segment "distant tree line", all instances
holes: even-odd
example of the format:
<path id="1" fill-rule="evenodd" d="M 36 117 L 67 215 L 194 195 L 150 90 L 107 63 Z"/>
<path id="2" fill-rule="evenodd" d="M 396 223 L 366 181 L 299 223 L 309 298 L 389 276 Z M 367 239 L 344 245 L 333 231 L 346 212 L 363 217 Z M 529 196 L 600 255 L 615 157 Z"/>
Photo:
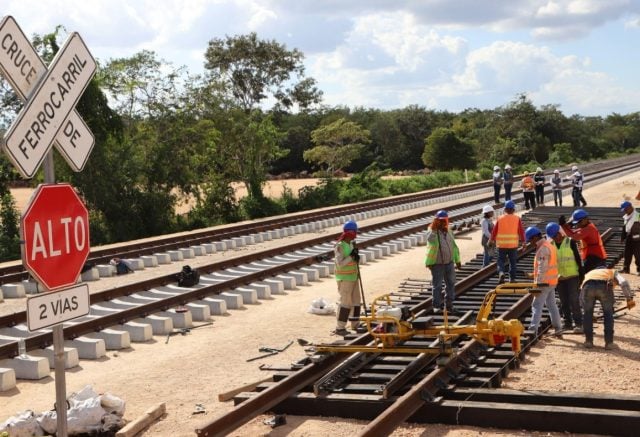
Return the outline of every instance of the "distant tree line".
<path id="1" fill-rule="evenodd" d="M 502 106 L 491 110 L 469 109 L 456 113 L 428 109 L 418 104 L 395 110 L 322 106 L 322 93 L 314 79 L 305 75 L 303 53 L 272 40 L 263 40 L 253 33 L 212 39 L 203 55 L 205 74 L 194 75 L 159 58 L 154 52 L 144 50 L 130 57 L 105 60 L 76 108 L 96 136 L 96 145 L 83 172 L 74 173 L 56 153 L 56 178 L 78 187 L 90 209 L 92 244 L 96 245 L 298 210 L 415 190 L 463 181 L 461 170 L 472 170 L 472 177 L 488 177 L 493 164 L 519 166 L 535 164 L 548 167 L 636 151 L 640 145 L 640 113 L 602 117 L 565 116 L 556 105 L 534 106 L 524 93 Z M 280 199 L 265 199 L 262 189 L 271 174 L 318 175 L 324 178 L 322 185 L 295 193 L 285 190 Z M 0 246 L 14 247 L 7 251 L 17 256 L 16 217 L 10 198 L 0 201 Z M 0 127 L 5 130 L 22 105 L 3 80 L 0 85 Z M 47 61 L 57 52 L 63 29 L 59 28 L 52 34 L 34 37 L 34 44 Z M 380 176 L 390 171 L 431 173 L 423 179 L 410 182 L 382 182 Z M 3 156 L 0 168 L 0 196 L 6 196 L 8 183 L 19 178 Z M 230 183 L 242 182 L 249 194 L 238 202 Z M 191 198 L 196 205 L 187 215 L 176 215 L 176 207 Z M 344 173 L 357 174 L 347 181 L 333 177 Z M 0 249 L 0 259 L 11 258 Z M 43 179 L 39 174 L 33 185 Z"/>

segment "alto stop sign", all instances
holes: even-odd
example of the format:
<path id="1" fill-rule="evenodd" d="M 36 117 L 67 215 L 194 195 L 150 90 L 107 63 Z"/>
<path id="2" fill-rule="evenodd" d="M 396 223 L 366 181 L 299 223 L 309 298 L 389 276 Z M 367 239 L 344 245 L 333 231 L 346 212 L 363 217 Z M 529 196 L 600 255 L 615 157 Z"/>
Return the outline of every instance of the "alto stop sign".
<path id="1" fill-rule="evenodd" d="M 21 219 L 22 255 L 24 265 L 45 288 L 52 290 L 75 284 L 89 253 L 90 248 L 88 211 L 70 184 L 45 184 L 38 187 Z"/>

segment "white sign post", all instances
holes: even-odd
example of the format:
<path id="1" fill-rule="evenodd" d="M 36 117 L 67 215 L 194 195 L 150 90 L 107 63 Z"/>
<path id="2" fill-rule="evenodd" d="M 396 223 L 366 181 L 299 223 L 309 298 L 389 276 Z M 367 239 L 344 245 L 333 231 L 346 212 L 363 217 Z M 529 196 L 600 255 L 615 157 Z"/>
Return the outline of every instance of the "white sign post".
<path id="1" fill-rule="evenodd" d="M 6 16 L 0 23 L 0 70 L 7 79 L 20 99 L 25 100 L 35 88 L 40 79 L 46 74 L 47 70 L 46 66 L 37 53 L 12 16 Z M 56 138 L 54 145 L 62 155 L 73 170 L 77 172 L 82 171 L 95 144 L 95 139 L 92 133 L 77 111 L 73 109 L 63 124 L 62 129 Z"/>
<path id="2" fill-rule="evenodd" d="M 29 99 L 5 135 L 4 144 L 8 155 L 24 177 L 31 178 L 39 168 L 53 141 L 64 126 L 68 116 L 74 108 L 97 69 L 95 61 L 78 33 L 72 33 L 52 62 L 51 66 L 29 97 Z"/>
<path id="3" fill-rule="evenodd" d="M 89 312 L 89 289 L 87 284 L 82 284 L 53 293 L 44 293 L 27 298 L 27 315 L 28 327 L 30 331 L 34 331 L 53 326 L 72 319 L 87 315 Z"/>

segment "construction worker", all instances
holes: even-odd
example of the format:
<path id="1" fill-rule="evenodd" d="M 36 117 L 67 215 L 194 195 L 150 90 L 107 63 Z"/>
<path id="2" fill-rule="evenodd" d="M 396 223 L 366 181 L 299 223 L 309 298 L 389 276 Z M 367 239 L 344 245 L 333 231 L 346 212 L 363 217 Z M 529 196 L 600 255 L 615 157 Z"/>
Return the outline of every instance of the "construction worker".
<path id="1" fill-rule="evenodd" d="M 566 177 L 570 179 L 572 184 L 572 189 L 573 207 L 580 208 L 582 202 L 582 206 L 586 206 L 587 203 L 582 194 L 583 186 L 584 182 L 584 178 L 583 174 L 579 171 L 578 167 L 574 165 L 572 168 L 572 174 Z"/>
<path id="2" fill-rule="evenodd" d="M 494 227 L 493 217 L 494 215 L 494 208 L 490 205 L 485 205 L 482 210 L 483 215 L 483 219 L 481 223 L 481 228 L 482 232 L 481 243 L 483 247 L 484 254 L 483 255 L 483 267 L 485 267 L 492 262 L 493 256 L 495 251 L 493 246 L 489 244 L 491 237 L 491 233 Z"/>
<path id="3" fill-rule="evenodd" d="M 525 172 L 523 178 L 521 182 L 521 188 L 523 192 L 525 207 L 527 210 L 531 209 L 535 209 L 536 205 L 535 192 L 535 183 L 529 172 Z"/>
<path id="4" fill-rule="evenodd" d="M 514 179 L 512 171 L 512 167 L 508 164 L 504 168 L 503 180 L 505 193 L 505 202 L 511 200 L 511 193 Z"/>
<path id="5" fill-rule="evenodd" d="M 561 215 L 558 222 L 568 237 L 580 242 L 580 252 L 583 268 L 585 274 L 597 266 L 606 264 L 606 259 L 607 255 L 600 235 L 597 228 L 589 221 L 588 214 L 584 209 L 576 209 L 572 215 L 572 225 L 576 228 L 575 230 L 567 223 L 564 215 Z"/>
<path id="6" fill-rule="evenodd" d="M 544 203 L 544 187 L 546 183 L 546 178 L 543 171 L 541 167 L 537 167 L 536 172 L 533 178 L 535 186 L 535 197 L 536 203 L 541 207 Z"/>
<path id="7" fill-rule="evenodd" d="M 565 330 L 573 329 L 574 333 L 583 333 L 583 319 L 579 296 L 582 277 L 582 265 L 580 256 L 576 242 L 573 240 L 564 236 L 560 231 L 561 229 L 558 223 L 551 222 L 546 225 L 546 234 L 555 246 L 557 251 L 558 273 L 558 281 L 556 290 L 560 298 L 561 306 L 561 313 L 564 319 L 563 328 Z"/>
<path id="8" fill-rule="evenodd" d="M 621 242 L 624 242 L 624 265 L 622 273 L 630 273 L 630 265 L 633 257 L 635 258 L 636 270 L 638 275 L 640 275 L 640 215 L 629 201 L 624 201 L 621 205 L 621 210 L 624 214 L 623 218 L 624 224 L 622 230 Z"/>
<path id="9" fill-rule="evenodd" d="M 636 305 L 631 295 L 630 285 L 623 276 L 613 269 L 609 269 L 602 265 L 585 274 L 584 280 L 582 284 L 581 299 L 584 311 L 584 328 L 585 338 L 584 347 L 589 349 L 594 347 L 593 338 L 593 313 L 596 300 L 599 300 L 602 308 L 603 315 L 604 329 L 605 349 L 609 350 L 615 348 L 613 340 L 614 336 L 614 297 L 613 288 L 615 284 L 620 286 L 626 299 L 627 309 L 631 309 Z"/>
<path id="10" fill-rule="evenodd" d="M 554 201 L 555 206 L 562 206 L 562 178 L 558 169 L 555 169 L 553 175 L 550 180 L 551 185 L 553 193 Z"/>
<path id="11" fill-rule="evenodd" d="M 525 239 L 525 235 L 520 217 L 514 214 L 515 210 L 515 203 L 510 200 L 505 202 L 504 213 L 497 221 L 491 233 L 490 244 L 495 245 L 498 250 L 497 268 L 499 277 L 499 283 L 505 282 L 505 261 L 507 257 L 509 258 L 510 270 L 510 282 L 516 282 L 517 262 L 517 252 L 520 240 L 524 246 Z"/>
<path id="12" fill-rule="evenodd" d="M 448 212 L 440 209 L 437 213 L 431 224 L 426 236 L 427 242 L 427 247 L 425 261 L 425 265 L 432 273 L 433 297 L 432 301 L 434 312 L 440 312 L 443 310 L 442 291 L 443 282 L 446 283 L 446 307 L 448 312 L 454 312 L 453 303 L 456 295 L 455 290 L 456 275 L 454 266 L 460 269 L 461 263 L 459 249 L 455 241 L 454 236 L 448 225 Z"/>
<path id="13" fill-rule="evenodd" d="M 499 166 L 495 165 L 493 169 L 494 171 L 492 177 L 493 177 L 494 197 L 494 203 L 499 205 L 500 199 L 500 193 L 503 182 L 503 175 Z"/>
<path id="14" fill-rule="evenodd" d="M 358 227 L 356 221 L 350 220 L 343 225 L 343 232 L 338 239 L 334 247 L 335 277 L 337 282 L 339 297 L 339 304 L 335 334 L 343 336 L 348 335 L 349 331 L 346 328 L 350 313 L 353 312 L 353 317 L 356 318 L 360 316 L 361 297 L 358 276 L 359 272 L 358 268 L 359 256 L 358 250 L 355 245 Z M 352 321 L 352 330 L 357 327 L 357 321 Z"/>
<path id="15" fill-rule="evenodd" d="M 534 261 L 533 279 L 540 289 L 540 293 L 535 295 L 532 305 L 532 316 L 529 328 L 537 333 L 544 306 L 546 305 L 550 315 L 553 328 L 554 327 L 556 336 L 562 337 L 562 322 L 555 298 L 555 288 L 558 282 L 558 273 L 557 252 L 555 247 L 547 240 L 543 238 L 540 230 L 535 227 L 528 227 L 525 232 L 526 242 L 536 246 L 536 251 Z"/>

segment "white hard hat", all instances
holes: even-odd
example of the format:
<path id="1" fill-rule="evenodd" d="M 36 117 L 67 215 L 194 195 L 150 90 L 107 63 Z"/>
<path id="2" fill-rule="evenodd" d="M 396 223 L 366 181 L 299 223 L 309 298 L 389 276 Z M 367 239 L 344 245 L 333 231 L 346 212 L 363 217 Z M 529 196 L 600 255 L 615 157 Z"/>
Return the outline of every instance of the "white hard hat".
<path id="1" fill-rule="evenodd" d="M 557 168 L 556 170 L 555 168 L 554 173 L 560 173 L 560 172 Z"/>
<path id="2" fill-rule="evenodd" d="M 513 168 L 508 164 L 506 166 L 505 164 L 505 169 L 509 169 L 509 170 Z"/>
<path id="3" fill-rule="evenodd" d="M 543 171 L 541 167 L 537 167 L 536 172 L 542 172 Z"/>
<path id="4" fill-rule="evenodd" d="M 482 208 L 482 213 L 485 214 L 490 212 L 494 212 L 494 210 L 492 206 L 491 205 L 487 205 Z"/>
<path id="5" fill-rule="evenodd" d="M 575 165 L 573 165 L 571 170 L 575 172 L 576 171 L 578 171 L 578 167 Z"/>
<path id="6" fill-rule="evenodd" d="M 493 170 L 495 171 L 499 171 L 500 169 L 500 167 L 496 165 L 497 166 L 494 166 Z"/>

